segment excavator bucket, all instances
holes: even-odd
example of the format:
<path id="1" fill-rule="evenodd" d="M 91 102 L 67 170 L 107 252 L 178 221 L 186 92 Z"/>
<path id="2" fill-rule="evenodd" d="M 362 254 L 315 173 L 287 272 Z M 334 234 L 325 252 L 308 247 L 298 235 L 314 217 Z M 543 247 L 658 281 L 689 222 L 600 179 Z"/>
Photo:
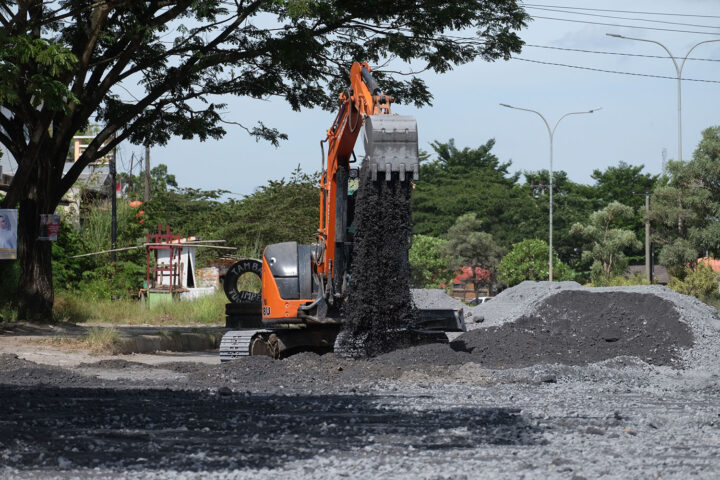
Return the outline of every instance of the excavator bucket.
<path id="1" fill-rule="evenodd" d="M 366 157 L 364 164 L 371 169 L 371 177 L 373 181 L 377 180 L 378 172 L 385 172 L 385 179 L 389 181 L 392 177 L 391 172 L 399 172 L 399 181 L 404 181 L 407 175 L 411 175 L 414 180 L 419 180 L 418 136 L 417 131 L 417 124 L 415 118 L 410 116 L 386 115 L 372 115 L 367 117 L 364 123 L 364 145 Z"/>

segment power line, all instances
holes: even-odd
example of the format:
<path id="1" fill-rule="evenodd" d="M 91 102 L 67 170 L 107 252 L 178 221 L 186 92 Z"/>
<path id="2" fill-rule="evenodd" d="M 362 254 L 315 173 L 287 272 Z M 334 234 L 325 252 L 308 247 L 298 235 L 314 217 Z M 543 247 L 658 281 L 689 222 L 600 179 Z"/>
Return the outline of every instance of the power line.
<path id="1" fill-rule="evenodd" d="M 647 30 L 662 31 L 682 33 L 687 33 L 711 35 L 720 35 L 720 32 L 717 33 L 674 29 L 670 29 L 655 27 L 647 27 L 631 25 L 625 25 L 609 23 L 587 21 L 581 20 L 558 18 L 554 17 L 534 16 L 535 19 L 544 19 L 577 23 L 607 26 L 630 28 Z"/>
<path id="2" fill-rule="evenodd" d="M 677 80 L 677 77 L 656 75 L 610 70 L 595 68 L 573 65 L 558 63 L 535 60 L 517 57 L 512 58 L 515 60 L 539 64 L 555 66 L 560 66 L 569 68 L 593 71 L 606 73 L 610 73 L 643 77 Z M 714 80 L 698 79 L 682 78 L 683 81 L 720 84 L 720 81 Z"/>
<path id="3" fill-rule="evenodd" d="M 635 17 L 629 17 L 597 14 L 580 12 L 568 10 L 536 7 L 530 7 L 534 10 L 539 10 L 551 12 L 575 15 L 581 15 L 594 17 L 626 20 L 673 25 L 718 29 L 720 27 L 713 25 L 706 25 L 686 23 L 665 21 L 652 19 L 647 19 Z"/>
<path id="4" fill-rule="evenodd" d="M 650 58 L 665 59 L 669 58 L 682 59 L 682 57 L 673 57 L 653 55 L 636 54 L 616 52 L 599 51 L 567 48 L 530 44 L 525 44 L 526 47 L 549 49 L 564 51 L 599 54 L 635 57 Z M 696 58 L 688 57 L 687 60 L 703 61 L 710 62 L 720 62 L 720 59 Z"/>
<path id="5" fill-rule="evenodd" d="M 670 16 L 704 18 L 720 18 L 720 15 L 710 15 L 688 14 L 671 13 L 661 12 L 633 11 L 590 8 L 552 5 L 536 4 L 525 4 L 526 7 L 539 7 L 558 8 L 574 10 L 595 11 L 617 13 L 643 14 L 647 15 Z"/>

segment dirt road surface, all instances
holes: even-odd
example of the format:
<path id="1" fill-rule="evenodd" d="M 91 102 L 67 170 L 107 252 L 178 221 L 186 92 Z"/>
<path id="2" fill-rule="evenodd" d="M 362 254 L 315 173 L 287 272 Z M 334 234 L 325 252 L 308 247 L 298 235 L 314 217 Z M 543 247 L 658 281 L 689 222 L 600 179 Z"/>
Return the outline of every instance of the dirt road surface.
<path id="1" fill-rule="evenodd" d="M 542 479 L 716 479 L 720 466 L 720 322 L 715 311 L 695 301 L 663 290 L 623 291 L 619 293 L 656 296 L 620 302 L 615 290 L 605 299 L 574 293 L 559 297 L 553 287 L 532 284 L 507 292 L 505 300 L 516 306 L 519 294 L 527 300 L 527 308 L 506 319 L 487 312 L 487 322 L 448 345 L 415 347 L 364 361 L 304 353 L 281 361 L 257 356 L 220 364 L 209 354 L 93 357 L 82 353 L 40 351 L 48 346 L 15 345 L 16 352 L 0 354 L 0 478 L 141 478 L 235 478 Z M 586 311 L 603 312 L 608 328 L 597 329 L 598 315 L 580 315 L 579 301 L 589 306 Z M 7 337 L 0 337 L 1 351 L 8 352 Z M 503 297 L 498 297 L 494 308 L 502 312 Z M 525 330 L 527 342 L 516 341 Z M 593 354 L 583 361 L 581 350 Z M 536 318 L 528 324 L 528 311 Z"/>

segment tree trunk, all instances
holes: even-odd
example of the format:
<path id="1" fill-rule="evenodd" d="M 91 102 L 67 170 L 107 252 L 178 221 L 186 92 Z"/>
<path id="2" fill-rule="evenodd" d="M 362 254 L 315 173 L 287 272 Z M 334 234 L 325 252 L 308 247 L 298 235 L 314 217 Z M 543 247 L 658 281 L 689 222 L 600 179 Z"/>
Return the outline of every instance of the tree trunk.
<path id="1" fill-rule="evenodd" d="M 24 197 L 20 202 L 18 220 L 18 259 L 20 266 L 20 276 L 18 284 L 18 319 L 27 321 L 42 323 L 53 322 L 52 310 L 54 299 L 54 294 L 52 284 L 52 242 L 37 240 L 40 233 L 40 214 L 54 213 L 55 205 L 51 204 L 52 181 L 49 162 L 39 162 L 37 167 L 29 179 Z"/>

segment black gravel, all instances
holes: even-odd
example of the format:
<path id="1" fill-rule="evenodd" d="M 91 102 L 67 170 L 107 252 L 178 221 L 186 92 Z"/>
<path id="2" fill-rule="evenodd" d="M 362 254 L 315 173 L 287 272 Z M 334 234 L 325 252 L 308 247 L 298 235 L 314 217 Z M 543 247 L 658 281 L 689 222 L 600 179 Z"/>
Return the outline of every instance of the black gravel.
<path id="1" fill-rule="evenodd" d="M 409 180 L 400 181 L 397 173 L 392 173 L 392 178 L 386 182 L 384 173 L 378 173 L 377 181 L 373 182 L 370 177 L 369 168 L 362 168 L 355 210 L 355 230 L 350 290 L 345 306 L 346 334 L 341 336 L 338 345 L 344 351 L 360 356 L 371 356 L 397 348 L 399 344 L 407 343 L 409 339 L 403 335 L 394 333 L 406 329 L 416 320 L 416 311 L 413 306 L 409 283 L 409 265 L 408 254 L 411 229 L 410 199 L 411 185 Z"/>
<path id="2" fill-rule="evenodd" d="M 455 349 L 470 352 L 473 361 L 493 368 L 519 367 L 548 363 L 582 365 L 621 356 L 632 356 L 654 365 L 680 365 L 680 349 L 693 346 L 693 335 L 688 325 L 680 321 L 679 315 L 672 303 L 655 295 L 619 292 L 595 292 L 579 290 L 568 290 L 549 297 L 540 304 L 534 315 L 527 315 L 499 326 L 475 330 L 462 335 L 452 344 Z"/>
<path id="3" fill-rule="evenodd" d="M 456 343 L 414 346 L 362 360 L 304 353 L 280 361 L 257 356 L 215 365 L 182 362 L 148 366 L 125 360 L 102 361 L 69 368 L 43 366 L 9 355 L 0 355 L 0 478 L 41 479 L 164 479 L 371 478 L 440 480 L 486 478 L 565 479 L 684 478 L 715 479 L 720 468 L 720 388 L 720 324 L 716 312 L 693 299 L 659 290 L 558 289 L 550 284 L 545 295 L 531 295 L 534 307 L 522 306 L 523 315 L 461 335 Z M 514 299 L 545 286 L 527 285 L 505 295 Z"/>

